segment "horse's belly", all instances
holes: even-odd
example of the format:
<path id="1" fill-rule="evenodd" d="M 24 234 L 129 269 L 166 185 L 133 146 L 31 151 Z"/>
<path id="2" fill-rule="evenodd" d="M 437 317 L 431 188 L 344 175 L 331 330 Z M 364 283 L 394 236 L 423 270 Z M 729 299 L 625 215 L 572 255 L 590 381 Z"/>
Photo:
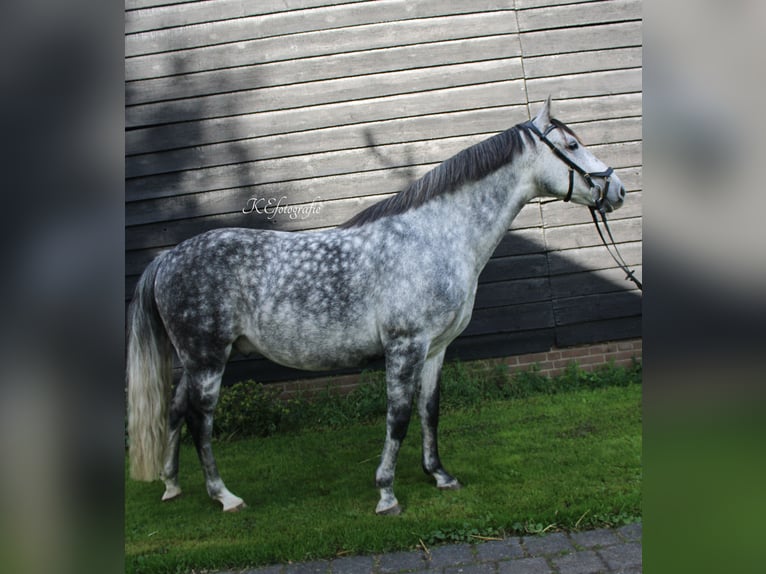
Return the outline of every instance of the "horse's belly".
<path id="1" fill-rule="evenodd" d="M 276 327 L 255 336 L 246 336 L 235 345 L 239 351 L 256 352 L 275 362 L 288 367 L 307 370 L 328 370 L 358 366 L 383 355 L 383 349 L 378 337 L 365 331 L 352 329 L 323 331 L 309 327 L 304 329 L 288 330 Z"/>
<path id="2" fill-rule="evenodd" d="M 332 348 L 325 347 L 317 350 L 308 349 L 270 348 L 259 348 L 260 352 L 267 358 L 279 364 L 289 367 L 306 370 L 320 371 L 354 367 L 363 365 L 373 359 L 383 355 L 383 350 L 369 347 L 362 347 L 351 345 L 347 345 L 342 347 Z"/>

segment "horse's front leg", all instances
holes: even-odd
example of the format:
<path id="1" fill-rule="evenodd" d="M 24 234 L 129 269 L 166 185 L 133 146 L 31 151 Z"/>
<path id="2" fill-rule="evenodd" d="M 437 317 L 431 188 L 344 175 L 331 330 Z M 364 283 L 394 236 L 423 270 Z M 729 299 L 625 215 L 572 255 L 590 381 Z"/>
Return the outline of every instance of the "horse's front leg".
<path id="1" fill-rule="evenodd" d="M 399 514 L 402 510 L 393 492 L 393 486 L 396 462 L 401 444 L 406 436 L 411 415 L 414 392 L 422 372 L 428 345 L 412 338 L 400 338 L 391 342 L 386 351 L 386 377 L 388 402 L 387 411 L 387 425 L 386 436 L 380 464 L 376 472 L 376 484 L 380 491 L 380 499 L 376 508 L 376 514 Z"/>
<path id="2" fill-rule="evenodd" d="M 422 463 L 424 471 L 435 478 L 437 487 L 441 489 L 457 489 L 461 488 L 460 482 L 443 469 L 438 450 L 438 430 L 440 395 L 440 381 L 441 371 L 444 355 L 444 350 L 440 354 L 427 360 L 423 369 L 421 387 L 418 405 L 422 428 L 422 438 L 423 442 Z"/>

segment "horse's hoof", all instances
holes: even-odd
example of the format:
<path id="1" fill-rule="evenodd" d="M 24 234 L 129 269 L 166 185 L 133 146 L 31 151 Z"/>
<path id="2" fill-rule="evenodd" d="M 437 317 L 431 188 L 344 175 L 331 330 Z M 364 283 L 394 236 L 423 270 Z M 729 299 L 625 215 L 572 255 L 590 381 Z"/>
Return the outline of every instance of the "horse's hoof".
<path id="1" fill-rule="evenodd" d="M 453 480 L 449 482 L 442 485 L 438 485 L 437 488 L 441 490 L 460 490 L 462 487 L 458 480 L 454 479 Z"/>
<path id="2" fill-rule="evenodd" d="M 216 499 L 222 504 L 224 512 L 237 512 L 245 508 L 247 506 L 242 499 L 227 491 L 220 496 Z"/>
<path id="3" fill-rule="evenodd" d="M 395 505 L 382 509 L 376 508 L 376 515 L 385 515 L 389 516 L 400 515 L 402 511 L 401 506 L 397 503 L 393 504 Z"/>
<path id="4" fill-rule="evenodd" d="M 234 513 L 238 512 L 246 508 L 247 506 L 245 502 L 241 501 L 240 503 L 229 507 L 224 507 L 223 511 L 225 512 Z"/>
<path id="5" fill-rule="evenodd" d="M 167 487 L 162 497 L 161 501 L 167 501 L 172 500 L 179 497 L 183 493 L 179 487 Z"/>

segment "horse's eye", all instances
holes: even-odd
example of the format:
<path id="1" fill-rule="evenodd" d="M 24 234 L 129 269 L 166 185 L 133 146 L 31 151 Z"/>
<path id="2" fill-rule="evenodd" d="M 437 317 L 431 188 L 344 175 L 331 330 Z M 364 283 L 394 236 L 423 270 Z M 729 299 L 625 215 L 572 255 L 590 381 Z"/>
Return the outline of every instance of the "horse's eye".
<path id="1" fill-rule="evenodd" d="M 579 145 L 577 141 L 576 140 L 572 140 L 567 143 L 567 147 L 568 149 L 573 151 L 577 149 L 578 149 Z"/>

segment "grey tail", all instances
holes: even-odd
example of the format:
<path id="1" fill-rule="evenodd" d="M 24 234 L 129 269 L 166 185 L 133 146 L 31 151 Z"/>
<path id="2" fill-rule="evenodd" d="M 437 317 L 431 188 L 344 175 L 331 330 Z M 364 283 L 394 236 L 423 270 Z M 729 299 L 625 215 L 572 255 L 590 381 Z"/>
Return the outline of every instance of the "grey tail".
<path id="1" fill-rule="evenodd" d="M 128 399 L 128 423 L 130 474 L 136 480 L 151 481 L 161 477 L 168 432 L 167 408 L 172 380 L 172 347 L 163 322 L 158 312 L 155 299 L 154 284 L 164 258 L 159 255 L 145 270 L 138 282 L 128 313 L 127 393 Z"/>

